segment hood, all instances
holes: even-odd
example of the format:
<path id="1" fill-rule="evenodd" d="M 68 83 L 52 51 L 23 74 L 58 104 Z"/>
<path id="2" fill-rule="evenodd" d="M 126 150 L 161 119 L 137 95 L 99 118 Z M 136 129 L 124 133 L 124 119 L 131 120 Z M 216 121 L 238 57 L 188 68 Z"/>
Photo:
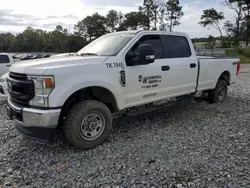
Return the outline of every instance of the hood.
<path id="1" fill-rule="evenodd" d="M 77 56 L 69 56 L 65 57 L 55 57 L 40 59 L 33 60 L 29 60 L 18 62 L 17 62 L 10 67 L 10 72 L 21 73 L 25 74 L 38 75 L 43 75 L 47 69 L 60 68 L 66 67 L 77 66 L 84 64 L 92 64 L 101 63 L 105 61 L 108 57 L 104 56 L 91 56 L 87 57 Z"/>

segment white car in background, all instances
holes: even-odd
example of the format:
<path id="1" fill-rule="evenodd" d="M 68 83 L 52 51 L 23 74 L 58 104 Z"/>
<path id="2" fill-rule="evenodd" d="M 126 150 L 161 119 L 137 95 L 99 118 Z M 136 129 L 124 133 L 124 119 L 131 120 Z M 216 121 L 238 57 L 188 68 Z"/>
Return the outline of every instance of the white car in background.
<path id="1" fill-rule="evenodd" d="M 8 72 L 9 69 L 11 65 L 13 65 L 15 62 L 11 54 L 7 53 L 0 53 L 0 76 L 1 76 Z"/>
<path id="2" fill-rule="evenodd" d="M 7 90 L 7 86 L 6 79 L 7 78 L 9 69 L 15 62 L 11 54 L 7 53 L 0 53 L 0 77 L 1 75 L 0 80 L 0 93 L 5 96 L 8 96 L 9 94 Z"/>
<path id="3" fill-rule="evenodd" d="M 8 73 L 5 73 L 5 74 L 1 76 L 0 81 L 0 93 L 5 96 L 7 96 L 5 97 L 9 96 L 9 94 L 7 88 L 7 84 L 6 80 L 8 76 Z"/>

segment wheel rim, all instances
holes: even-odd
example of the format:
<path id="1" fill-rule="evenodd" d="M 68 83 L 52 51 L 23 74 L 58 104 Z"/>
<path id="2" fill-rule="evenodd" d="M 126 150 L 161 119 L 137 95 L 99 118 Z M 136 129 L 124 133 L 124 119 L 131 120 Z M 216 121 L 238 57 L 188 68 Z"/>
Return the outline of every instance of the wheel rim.
<path id="1" fill-rule="evenodd" d="M 82 138 L 88 141 L 92 141 L 96 139 L 103 133 L 105 126 L 105 119 L 103 115 L 101 113 L 97 112 L 93 112 L 89 114 L 84 118 L 80 127 L 80 133 Z"/>
<path id="2" fill-rule="evenodd" d="M 226 92 L 226 87 L 221 88 L 218 92 L 218 96 L 217 94 L 218 97 L 218 100 L 219 102 L 223 100 L 225 98 Z"/>

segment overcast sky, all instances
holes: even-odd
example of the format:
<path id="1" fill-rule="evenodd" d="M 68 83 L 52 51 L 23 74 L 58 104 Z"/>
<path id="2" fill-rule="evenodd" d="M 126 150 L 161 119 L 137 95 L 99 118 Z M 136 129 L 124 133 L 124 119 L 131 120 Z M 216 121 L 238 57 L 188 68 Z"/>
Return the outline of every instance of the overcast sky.
<path id="1" fill-rule="evenodd" d="M 8 0 L 2 2 L 0 8 L 0 32 L 7 32 L 18 33 L 23 31 L 28 26 L 49 30 L 54 29 L 56 25 L 61 25 L 72 31 L 74 24 L 88 15 L 90 15 L 95 12 L 105 15 L 110 9 L 112 9 L 126 13 L 138 10 L 138 6 L 142 4 L 142 0 Z M 181 20 L 181 25 L 174 28 L 174 31 L 186 32 L 190 37 L 205 37 L 209 35 L 219 36 L 219 32 L 212 28 L 204 28 L 198 25 L 202 11 L 202 10 L 213 7 L 219 11 L 223 11 L 227 20 L 234 20 L 234 13 L 222 4 L 224 0 L 180 0 L 180 3 L 183 7 L 184 16 Z"/>

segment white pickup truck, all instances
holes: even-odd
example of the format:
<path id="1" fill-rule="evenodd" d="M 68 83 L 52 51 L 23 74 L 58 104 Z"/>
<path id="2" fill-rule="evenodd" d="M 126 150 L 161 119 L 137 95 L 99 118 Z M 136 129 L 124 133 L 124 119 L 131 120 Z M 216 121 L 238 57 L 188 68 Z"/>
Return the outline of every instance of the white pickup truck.
<path id="1" fill-rule="evenodd" d="M 197 57 L 190 39 L 186 34 L 174 32 L 148 31 L 130 31 L 107 34 L 95 40 L 73 55 L 66 57 L 53 57 L 46 59 L 32 60 L 15 64 L 10 69 L 7 82 L 9 94 L 7 111 L 10 118 L 16 120 L 16 128 L 28 138 L 44 141 L 53 141 L 56 128 L 63 126 L 63 131 L 69 142 L 77 148 L 86 149 L 93 148 L 105 141 L 112 129 L 113 116 L 122 113 L 133 115 L 147 111 L 151 108 L 156 109 L 155 102 L 176 98 L 184 98 L 181 96 L 192 96 L 207 93 L 210 101 L 215 103 L 222 102 L 226 96 L 228 86 L 235 82 L 240 68 L 239 59 L 227 58 Z M 146 108 L 139 109 L 138 106 Z"/>

